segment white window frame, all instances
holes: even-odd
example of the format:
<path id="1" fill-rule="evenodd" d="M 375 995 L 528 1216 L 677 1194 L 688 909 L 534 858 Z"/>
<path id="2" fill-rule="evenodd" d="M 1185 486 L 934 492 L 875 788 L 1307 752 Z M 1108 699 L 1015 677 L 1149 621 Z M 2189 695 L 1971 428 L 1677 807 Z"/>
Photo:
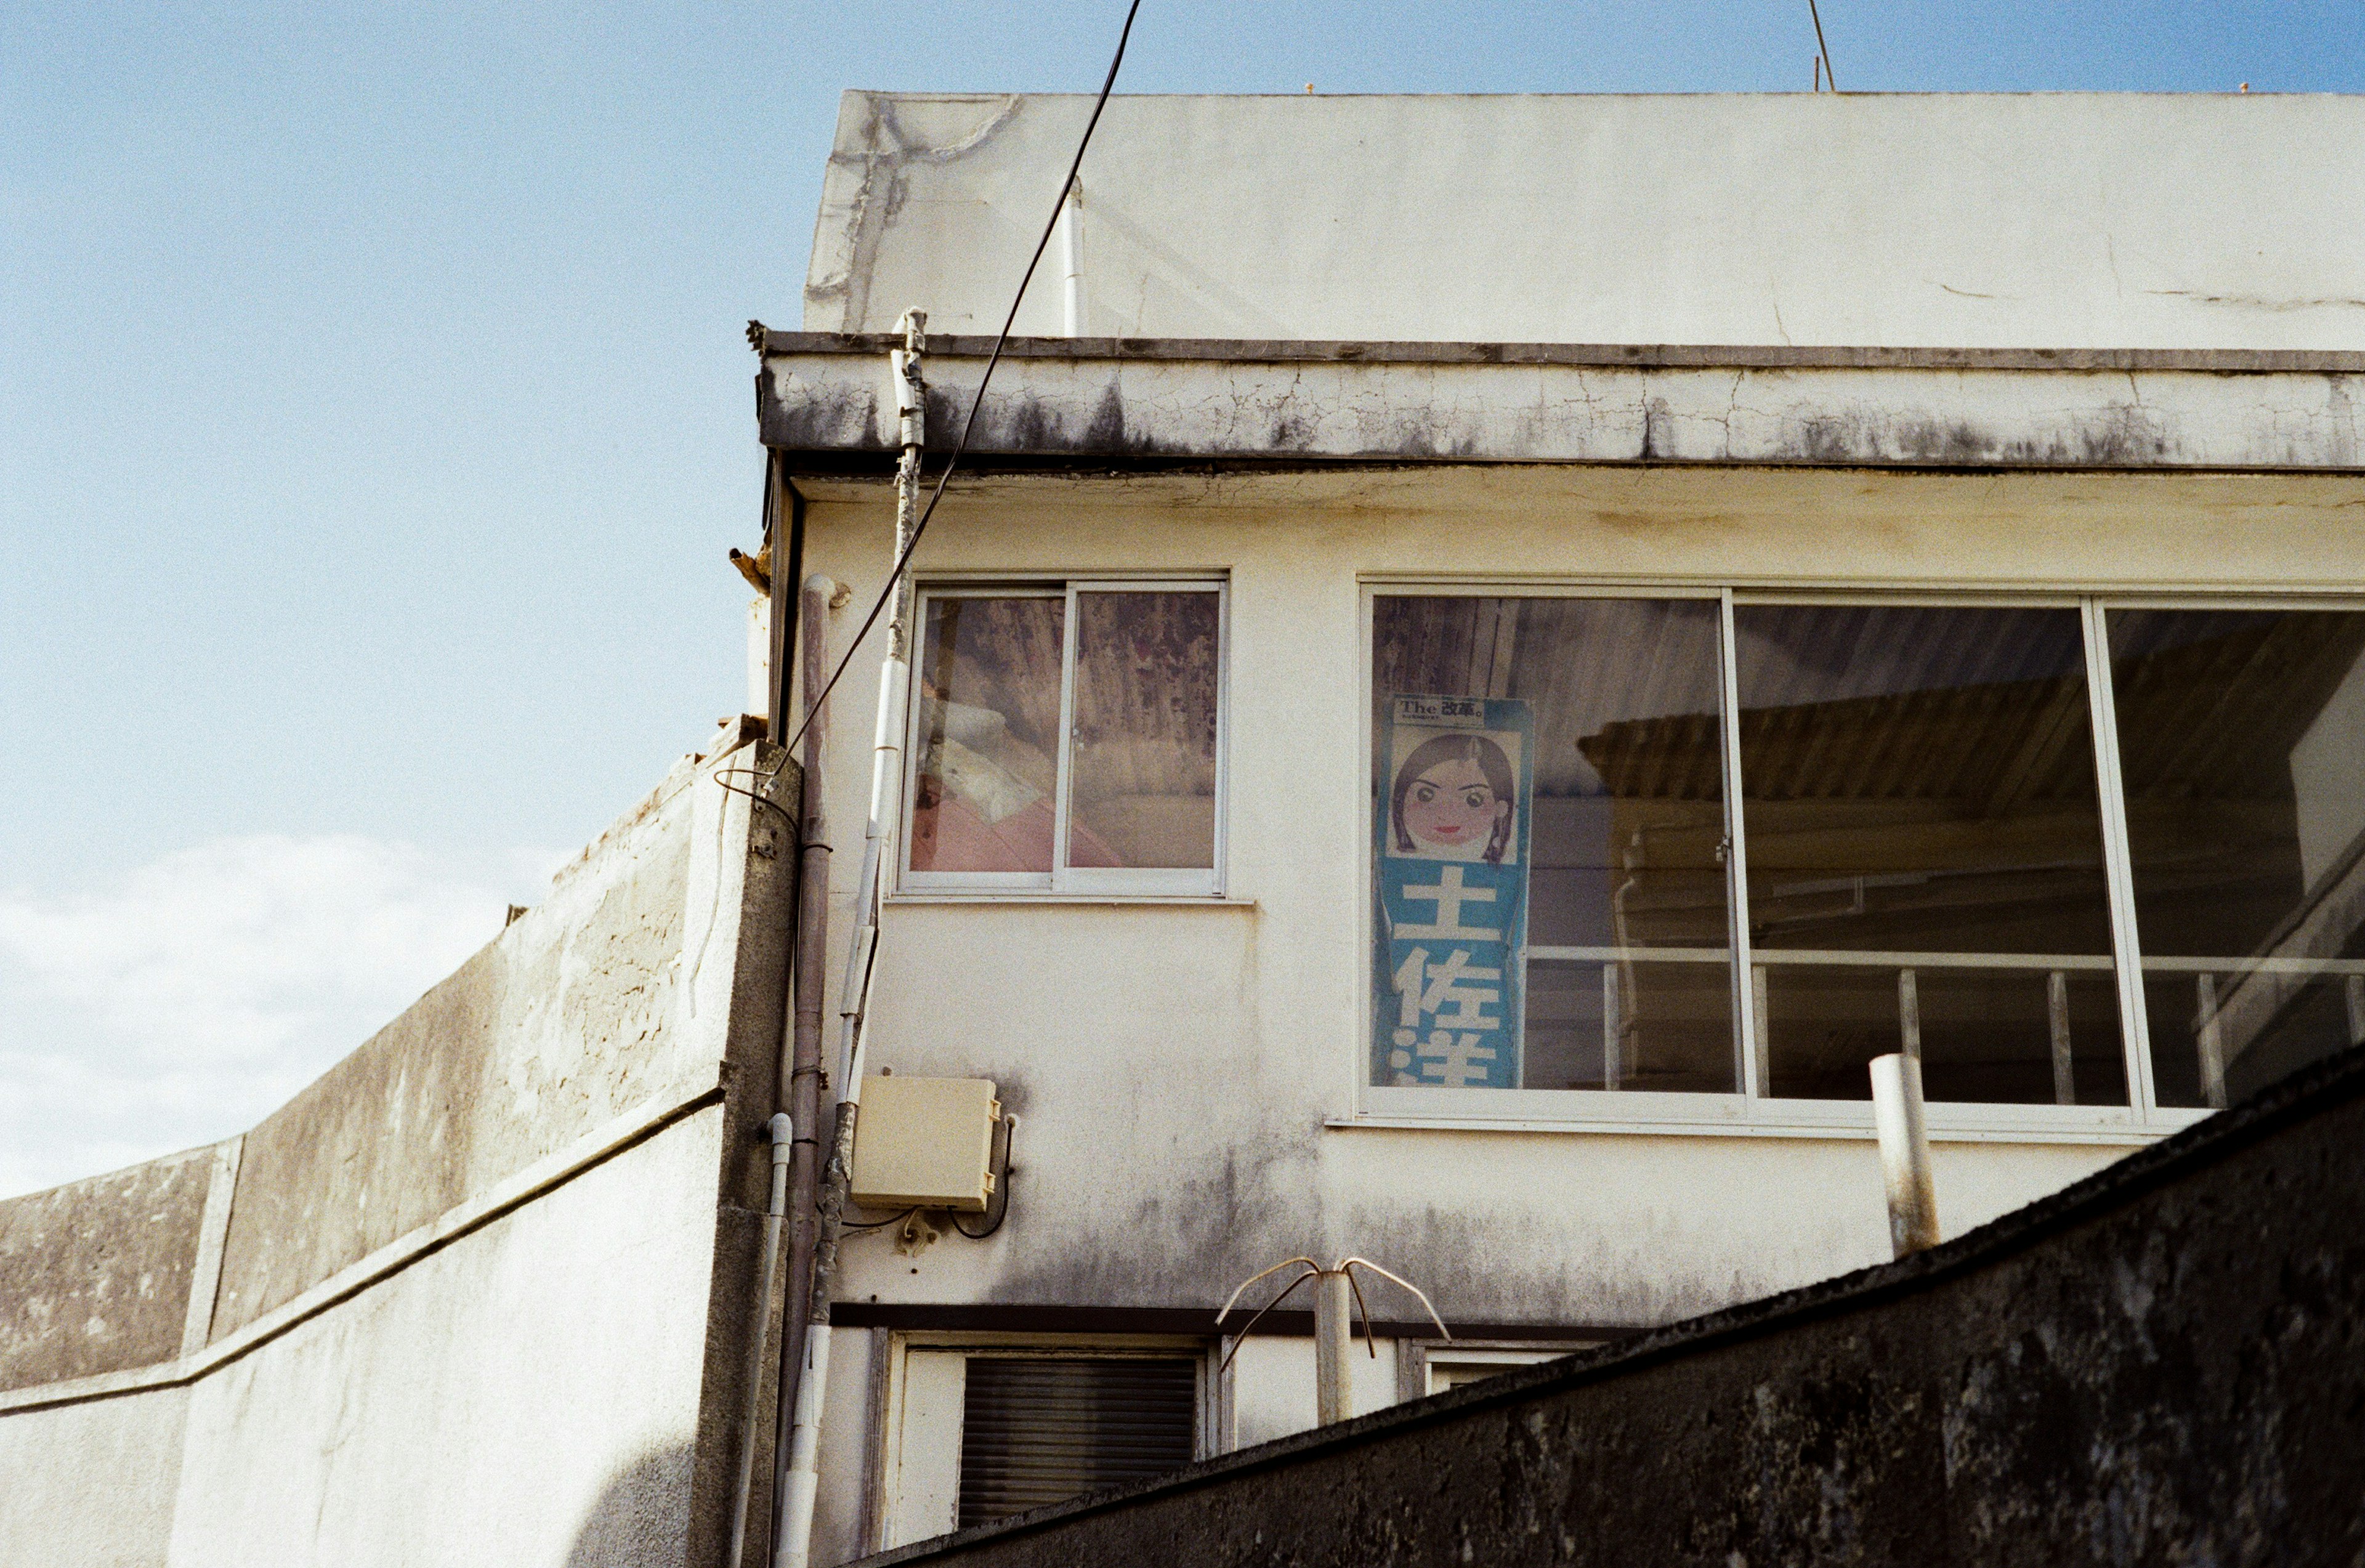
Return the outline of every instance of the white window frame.
<path id="1" fill-rule="evenodd" d="M 939 599 L 1041 598 L 1063 600 L 1059 746 L 1056 756 L 1052 869 L 1047 873 L 921 871 L 910 867 L 913 817 L 924 745 L 918 686 L 924 651 L 915 645 L 911 665 L 912 694 L 906 705 L 902 789 L 897 847 L 897 890 L 907 894 L 1172 900 L 1223 898 L 1227 856 L 1230 706 L 1230 632 L 1228 580 L 1220 574 L 1199 576 L 1033 577 L 999 580 L 944 578 L 921 583 L 913 598 L 914 644 L 926 625 L 926 604 Z M 1205 868 L 1079 868 L 1068 866 L 1078 628 L 1077 599 L 1080 593 L 1158 592 L 1214 592 L 1217 600 L 1216 780 L 1211 867 Z"/>
<path id="2" fill-rule="evenodd" d="M 1359 790 L 1367 789 L 1372 765 L 1374 611 L 1381 597 L 1558 598 L 1718 600 L 1729 942 L 1721 956 L 1729 963 L 1742 1092 L 1734 1094 L 1394 1086 L 1370 1082 L 1374 1001 L 1362 985 L 1353 1059 L 1355 1115 L 1338 1125 L 1867 1138 L 1873 1132 L 1870 1101 L 1776 1100 L 1758 1092 L 1766 1066 L 1754 1003 L 1739 752 L 1732 720 L 1737 711 L 1735 607 L 1765 603 L 2075 609 L 2080 616 L 2113 943 L 2109 962 L 2118 985 L 2128 1104 L 2107 1106 L 1930 1103 L 1928 1130 L 1940 1140 L 2125 1144 L 2151 1142 L 2206 1117 L 2208 1111 L 2158 1104 L 2153 1079 L 2105 619 L 2113 609 L 2361 610 L 2365 598 L 2316 592 L 2120 593 L 2090 587 L 2040 587 L 2009 591 L 1871 590 L 1799 584 L 1740 588 L 1689 581 L 1440 581 L 1391 576 L 1366 579 L 1362 594 Z M 1356 827 L 1363 964 L 1369 964 L 1373 862 L 1368 811 Z M 1544 958 L 1575 956 L 1578 950 L 1543 949 Z"/>
<path id="3" fill-rule="evenodd" d="M 1197 1370 L 1194 1418 L 1194 1458 L 1204 1459 L 1217 1451 L 1221 1413 L 1214 1339 L 1194 1336 L 1022 1333 L 984 1334 L 960 1331 L 896 1331 L 889 1334 L 873 1437 L 866 1550 L 883 1551 L 929 1537 L 908 1533 L 916 1526 L 915 1516 L 942 1496 L 957 1510 L 958 1491 L 959 1406 L 955 1404 L 953 1430 L 921 1430 L 906 1415 L 916 1386 L 911 1359 L 913 1353 L 941 1354 L 968 1359 L 1193 1360 Z M 953 1465 L 948 1477 L 941 1470 L 947 1453 Z"/>
<path id="4" fill-rule="evenodd" d="M 1399 1403 L 1446 1391 L 1440 1376 L 1448 1367 L 1485 1367 L 1494 1369 L 1487 1375 L 1575 1355 L 1608 1342 L 1606 1338 L 1555 1340 L 1526 1339 L 1454 1339 L 1424 1338 L 1399 1340 L 1397 1366 Z"/>

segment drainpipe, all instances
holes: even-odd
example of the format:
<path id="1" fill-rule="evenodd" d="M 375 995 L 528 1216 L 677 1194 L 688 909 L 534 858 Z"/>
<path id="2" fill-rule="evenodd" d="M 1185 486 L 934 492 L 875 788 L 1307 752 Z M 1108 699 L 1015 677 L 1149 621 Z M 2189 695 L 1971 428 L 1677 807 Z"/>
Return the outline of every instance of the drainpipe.
<path id="1" fill-rule="evenodd" d="M 769 1304 L 777 1274 L 781 1230 L 787 1209 L 790 1149 L 793 1139 L 791 1118 L 785 1113 L 776 1113 L 767 1125 L 771 1154 L 769 1198 L 764 1231 L 756 1326 L 745 1375 L 745 1396 L 743 1413 L 740 1458 L 734 1487 L 729 1562 L 736 1568 L 743 1564 L 754 1472 L 757 1424 L 761 1416 L 763 1374 L 770 1318 Z"/>
<path id="2" fill-rule="evenodd" d="M 828 678 L 828 610 L 839 586 L 818 573 L 803 581 L 798 622 L 804 698 L 803 789 L 795 964 L 786 1080 L 780 1090 L 797 1128 L 790 1176 L 792 1218 L 780 1363 L 781 1383 L 776 1412 L 774 1498 L 788 1495 L 793 1419 L 803 1362 L 818 1223 L 821 1057 L 832 852 L 826 816 L 824 764 L 828 713 L 817 698 Z"/>
<path id="3" fill-rule="evenodd" d="M 803 1353 L 798 1374 L 776 1568 L 807 1568 L 816 1490 L 818 1441 L 827 1384 L 830 1341 L 829 1306 L 858 1114 L 867 1036 L 867 1005 L 878 938 L 879 903 L 882 868 L 899 813 L 902 763 L 902 702 L 907 685 L 911 589 L 908 577 L 899 574 L 891 588 L 888 652 L 882 662 L 869 819 L 854 906 L 856 926 L 841 983 L 838 1102 L 831 1151 L 817 1205 L 818 1233 L 814 1248 Z M 902 562 L 917 525 L 925 391 L 921 371 L 925 314 L 913 309 L 903 316 L 905 347 L 891 354 L 891 376 L 898 407 L 902 455 L 898 469 L 896 535 L 891 562 Z"/>
<path id="4" fill-rule="evenodd" d="M 1082 187 L 1080 179 L 1070 183 L 1062 204 L 1059 219 L 1063 280 L 1063 319 L 1065 335 L 1071 338 L 1082 335 L 1084 311 L 1082 241 Z"/>

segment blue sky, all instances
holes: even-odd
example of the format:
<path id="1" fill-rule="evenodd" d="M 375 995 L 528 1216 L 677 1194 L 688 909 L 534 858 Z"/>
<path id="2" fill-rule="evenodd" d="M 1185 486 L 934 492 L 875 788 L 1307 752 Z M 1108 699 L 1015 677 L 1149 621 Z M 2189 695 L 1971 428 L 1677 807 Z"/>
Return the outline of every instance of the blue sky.
<path id="1" fill-rule="evenodd" d="M 504 901 L 532 902 L 546 866 L 593 834 L 741 701 L 743 590 L 723 551 L 753 542 L 760 475 L 745 320 L 792 324 L 840 88 L 1089 90 L 1104 70 L 1121 4 L 935 3 L 743 6 L 120 6 L 17 0 L 0 16 L 0 1193 L 23 1190 L 240 1130 L 498 929 Z M 1814 50 L 1805 4 L 1176 5 L 1148 0 L 1121 85 L 1135 92 L 1804 90 Z M 1822 15 L 1841 84 L 1860 90 L 2365 91 L 2365 4 L 1826 4 Z"/>

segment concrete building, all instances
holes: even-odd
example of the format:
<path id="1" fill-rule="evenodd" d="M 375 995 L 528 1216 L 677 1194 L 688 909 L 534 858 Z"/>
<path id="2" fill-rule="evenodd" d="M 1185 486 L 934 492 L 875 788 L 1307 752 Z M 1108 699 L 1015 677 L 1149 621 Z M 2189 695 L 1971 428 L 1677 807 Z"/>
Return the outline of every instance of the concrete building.
<path id="1" fill-rule="evenodd" d="M 1452 1337 L 1383 1283 L 1352 1394 L 1363 1410 L 1844 1272 L 1889 1256 L 1864 1064 L 1903 1047 L 1923 1059 L 1944 1228 L 1954 1235 L 2054 1192 L 2365 1034 L 2365 497 L 2355 398 L 2365 356 L 2365 105 L 2335 97 L 1824 96 L 1114 99 L 943 506 L 913 556 L 913 669 L 866 1019 L 869 1140 L 911 1133 L 929 1081 L 989 1081 L 1004 1118 L 970 1157 L 997 1179 L 984 1217 L 905 1202 L 855 1210 L 833 1283 L 813 1562 L 836 1562 L 1061 1495 L 1296 1432 L 1316 1420 L 1307 1317 L 1215 1318 L 1236 1284 L 1288 1256 L 1369 1256 L 1426 1289 Z M 840 1014 L 883 644 L 874 633 L 835 691 L 812 794 L 829 822 L 827 986 L 790 998 L 797 770 L 736 731 L 682 768 L 482 957 L 246 1140 L 0 1206 L 0 1559 L 53 1562 L 720 1562 L 741 1454 L 772 1473 L 772 1409 L 745 1426 L 767 1153 L 788 1014 Z M 951 447 L 1090 105 L 1073 97 L 846 95 L 797 331 L 754 330 L 777 521 L 761 701 L 778 738 L 804 712 L 810 633 L 833 668 L 886 582 L 895 536 L 899 319 L 920 309 L 929 476 Z"/>

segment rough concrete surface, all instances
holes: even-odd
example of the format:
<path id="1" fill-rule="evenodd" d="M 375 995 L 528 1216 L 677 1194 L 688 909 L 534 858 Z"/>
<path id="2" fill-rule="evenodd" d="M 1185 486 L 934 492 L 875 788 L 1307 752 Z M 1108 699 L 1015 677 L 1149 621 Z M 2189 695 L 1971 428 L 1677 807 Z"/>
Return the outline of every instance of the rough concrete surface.
<path id="1" fill-rule="evenodd" d="M 696 812 L 695 770 L 684 767 L 554 881 L 551 895 L 392 1023 L 248 1134 L 223 1264 L 214 1337 L 230 1332 L 634 1104 L 701 1072 L 711 1085 L 714 1062 L 680 1061 L 673 1042 Z"/>
<path id="2" fill-rule="evenodd" d="M 211 1146 L 0 1204 L 0 1391 L 172 1361 L 181 1350 L 190 1279 L 213 1163 Z"/>
<path id="3" fill-rule="evenodd" d="M 2352 1564 L 2365 1558 L 2365 1048 L 2337 1058 L 2070 1189 L 1932 1252 L 1300 1438 L 1213 1461 L 1133 1492 L 1062 1506 L 870 1560 L 997 1568 L 1131 1563 L 1402 1565 L 1462 1563 L 1775 1564 Z"/>

